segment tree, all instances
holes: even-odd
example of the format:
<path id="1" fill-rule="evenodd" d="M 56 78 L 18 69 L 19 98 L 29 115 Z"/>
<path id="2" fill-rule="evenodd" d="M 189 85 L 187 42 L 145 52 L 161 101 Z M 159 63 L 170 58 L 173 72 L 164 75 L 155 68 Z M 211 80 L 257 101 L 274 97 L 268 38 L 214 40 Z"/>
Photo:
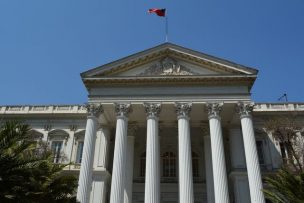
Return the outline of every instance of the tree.
<path id="1" fill-rule="evenodd" d="M 76 200 L 75 196 L 74 196 L 77 185 L 77 178 L 73 176 L 64 174 L 62 170 L 66 165 L 54 164 L 51 151 L 47 148 L 45 143 L 40 143 L 40 147 L 37 147 L 37 142 L 34 141 L 30 133 L 30 126 L 16 121 L 7 121 L 0 126 L 0 202 L 30 202 L 34 203 L 43 202 L 75 202 Z"/>
<path id="2" fill-rule="evenodd" d="M 282 168 L 274 175 L 269 176 L 265 178 L 267 186 L 264 190 L 264 193 L 267 199 L 271 200 L 274 203 L 300 203 L 304 202 L 304 167 L 303 158 L 304 154 L 303 135 L 301 135 L 301 126 L 291 117 L 283 117 L 270 120 L 266 122 L 265 126 L 266 130 L 271 132 L 273 137 L 276 141 L 280 143 L 282 151 L 282 154 L 285 153 L 283 157 L 283 164 Z"/>
<path id="3" fill-rule="evenodd" d="M 283 150 L 281 154 L 284 154 L 283 159 L 283 164 L 284 168 L 287 168 L 296 173 L 299 174 L 304 172 L 304 148 L 303 135 L 301 134 L 302 126 L 296 122 L 294 118 L 290 117 L 283 117 L 274 119 L 268 121 L 265 125 L 266 130 L 271 132 L 274 139 L 281 144 Z M 285 153 L 285 149 L 286 151 L 288 153 Z"/>
<path id="4" fill-rule="evenodd" d="M 304 173 L 302 173 L 298 175 L 296 175 L 285 169 L 280 169 L 274 176 L 270 176 L 265 178 L 267 184 L 267 188 L 265 190 L 264 188 L 264 193 L 267 199 L 271 200 L 274 203 L 303 203 L 304 201 Z"/>

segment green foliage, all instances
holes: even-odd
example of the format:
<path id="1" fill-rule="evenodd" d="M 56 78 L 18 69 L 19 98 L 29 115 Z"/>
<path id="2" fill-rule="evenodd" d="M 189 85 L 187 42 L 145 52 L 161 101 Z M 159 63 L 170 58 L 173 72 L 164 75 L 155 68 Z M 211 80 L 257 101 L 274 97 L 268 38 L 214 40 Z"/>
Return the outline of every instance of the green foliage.
<path id="1" fill-rule="evenodd" d="M 285 169 L 280 169 L 276 175 L 272 176 L 266 178 L 267 188 L 263 190 L 266 197 L 266 198 L 270 200 L 274 203 L 303 203 L 304 201 L 304 173 L 297 175 L 294 174 Z"/>
<path id="2" fill-rule="evenodd" d="M 62 203 L 76 202 L 75 194 L 75 190 L 77 186 L 77 178 L 73 176 L 64 174 L 62 170 L 66 165 L 54 164 L 51 151 L 42 143 L 40 143 L 40 147 L 37 148 L 37 143 L 32 138 L 30 132 L 30 126 L 14 121 L 8 121 L 0 126 L 0 202 L 29 202 L 33 203 L 44 202 L 64 202 Z"/>

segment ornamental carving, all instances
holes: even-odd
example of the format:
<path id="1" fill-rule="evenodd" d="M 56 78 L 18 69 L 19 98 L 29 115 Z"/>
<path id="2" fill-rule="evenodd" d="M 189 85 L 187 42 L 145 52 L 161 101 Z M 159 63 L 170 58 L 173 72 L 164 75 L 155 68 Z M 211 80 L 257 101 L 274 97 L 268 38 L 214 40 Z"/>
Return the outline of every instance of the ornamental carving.
<path id="1" fill-rule="evenodd" d="M 222 111 L 223 104 L 222 102 L 220 103 L 207 103 L 206 108 L 206 110 L 208 114 L 209 118 L 212 117 L 217 117 L 219 116 L 221 111 Z"/>
<path id="2" fill-rule="evenodd" d="M 132 111 L 131 106 L 130 104 L 119 103 L 115 103 L 115 110 L 116 116 L 121 117 L 119 116 L 126 117 L 127 117 L 130 112 Z"/>
<path id="3" fill-rule="evenodd" d="M 240 116 L 250 116 L 252 112 L 254 107 L 254 103 L 246 103 L 240 102 L 237 104 L 236 111 L 239 115 L 240 113 Z"/>
<path id="4" fill-rule="evenodd" d="M 85 108 L 86 108 L 88 116 L 93 116 L 98 118 L 101 113 L 103 113 L 103 109 L 102 105 L 98 104 L 86 104 Z"/>
<path id="5" fill-rule="evenodd" d="M 161 109 L 161 104 L 159 103 L 144 103 L 145 113 L 146 111 L 147 117 L 158 117 L 160 113 Z"/>
<path id="6" fill-rule="evenodd" d="M 177 103 L 175 104 L 177 116 L 179 117 L 183 116 L 184 117 L 189 117 L 189 114 L 191 110 L 192 104 L 193 103 Z"/>
<path id="7" fill-rule="evenodd" d="M 202 122 L 200 126 L 200 128 L 204 136 L 209 136 L 210 132 L 209 123 L 207 122 Z"/>
<path id="8" fill-rule="evenodd" d="M 70 131 L 74 131 L 75 132 L 78 128 L 78 126 L 76 125 L 70 125 L 69 127 Z"/>
<path id="9" fill-rule="evenodd" d="M 138 129 L 138 125 L 137 122 L 130 122 L 128 125 L 128 136 L 135 136 Z"/>
<path id="10" fill-rule="evenodd" d="M 169 57 L 167 57 L 157 62 L 151 66 L 143 72 L 138 74 L 138 76 L 155 75 L 196 75 L 199 73 L 196 73 L 191 70 L 190 69 L 180 65 L 173 59 Z"/>
<path id="11" fill-rule="evenodd" d="M 52 129 L 52 125 L 48 124 L 44 125 L 44 130 L 46 131 L 50 131 Z"/>

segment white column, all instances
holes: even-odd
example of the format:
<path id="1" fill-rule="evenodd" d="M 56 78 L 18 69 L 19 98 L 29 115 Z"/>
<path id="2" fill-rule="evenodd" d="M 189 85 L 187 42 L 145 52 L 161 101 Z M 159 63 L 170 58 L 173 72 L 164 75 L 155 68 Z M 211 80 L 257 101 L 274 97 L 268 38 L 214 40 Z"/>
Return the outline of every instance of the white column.
<path id="1" fill-rule="evenodd" d="M 158 121 L 158 117 L 162 106 L 158 103 L 145 103 L 144 105 L 147 116 L 147 132 L 146 155 L 146 163 L 145 186 L 145 203 L 160 203 L 160 154 L 159 150 Z"/>
<path id="2" fill-rule="evenodd" d="M 194 203 L 193 186 L 192 163 L 192 159 L 191 142 L 190 135 L 189 112 L 190 114 L 192 103 L 176 103 L 176 110 L 178 121 L 178 132 L 179 166 L 179 203 Z"/>
<path id="3" fill-rule="evenodd" d="M 210 137 L 209 135 L 205 135 L 204 138 L 204 149 L 205 161 L 206 179 L 207 195 L 207 199 L 208 203 L 214 203 L 214 189 L 212 165 L 211 145 Z M 209 131 L 209 128 L 208 129 Z"/>
<path id="4" fill-rule="evenodd" d="M 253 103 L 238 103 L 238 107 L 237 110 L 240 115 L 243 137 L 244 145 L 246 161 L 250 192 L 251 202 L 254 203 L 264 203 L 265 201 L 264 195 L 262 191 L 263 188 L 259 162 L 258 157 L 255 138 L 251 113 L 253 109 L 254 105 Z"/>
<path id="5" fill-rule="evenodd" d="M 132 191 L 133 185 L 133 177 L 134 159 L 134 141 L 135 137 L 136 125 L 131 125 L 129 128 L 129 130 L 127 140 L 127 156 L 126 171 L 125 180 L 124 199 L 124 203 L 132 203 L 132 195 L 133 189 Z"/>
<path id="6" fill-rule="evenodd" d="M 110 198 L 110 203 L 122 203 L 124 198 L 123 199 L 124 189 L 124 183 L 126 167 L 126 163 L 127 141 L 127 131 L 128 121 L 127 116 L 131 109 L 130 108 L 130 104 L 115 104 L 115 110 L 117 117 L 116 131 L 115 140 L 114 154 L 113 163 L 112 180 Z"/>
<path id="7" fill-rule="evenodd" d="M 88 112 L 86 128 L 85 135 L 83 152 L 79 178 L 79 184 L 77 194 L 77 200 L 81 203 L 88 203 L 89 201 L 90 193 L 92 182 L 92 175 L 94 155 L 95 143 L 96 137 L 97 123 L 98 123 L 97 119 L 99 116 L 103 111 L 102 106 L 100 105 L 88 104 L 86 107 Z"/>
<path id="8" fill-rule="evenodd" d="M 213 175 L 214 181 L 215 203 L 228 203 L 229 201 L 228 182 L 227 177 L 225 157 L 223 138 L 222 134 L 221 119 L 219 114 L 222 109 L 222 103 L 207 103 L 207 109 L 209 117 L 210 135 L 211 143 L 212 159 Z"/>

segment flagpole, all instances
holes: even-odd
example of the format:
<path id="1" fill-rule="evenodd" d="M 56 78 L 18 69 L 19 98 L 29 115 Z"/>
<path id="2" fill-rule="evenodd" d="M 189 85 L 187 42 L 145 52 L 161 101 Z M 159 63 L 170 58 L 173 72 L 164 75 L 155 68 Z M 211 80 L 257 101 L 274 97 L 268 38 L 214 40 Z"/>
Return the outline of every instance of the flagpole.
<path id="1" fill-rule="evenodd" d="M 166 33 L 165 42 L 168 42 L 168 14 L 166 11 L 165 22 L 166 20 L 165 25 L 165 31 Z"/>

